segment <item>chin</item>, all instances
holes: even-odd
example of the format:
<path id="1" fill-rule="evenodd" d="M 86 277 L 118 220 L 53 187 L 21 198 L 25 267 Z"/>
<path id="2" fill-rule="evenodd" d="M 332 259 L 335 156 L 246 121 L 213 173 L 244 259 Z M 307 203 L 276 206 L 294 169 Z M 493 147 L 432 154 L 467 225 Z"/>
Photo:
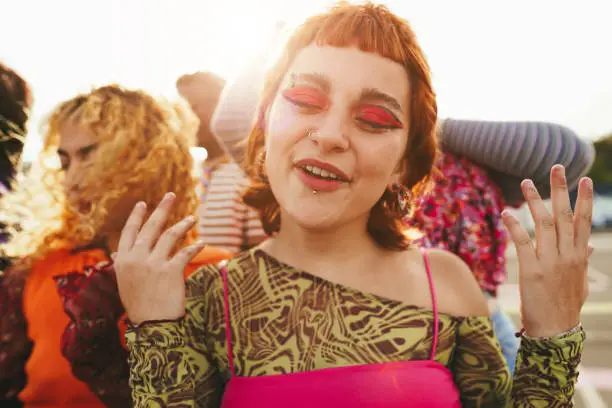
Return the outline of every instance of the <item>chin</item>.
<path id="1" fill-rule="evenodd" d="M 302 213 L 294 215 L 289 215 L 294 223 L 300 227 L 305 230 L 320 232 L 324 232 L 332 229 L 342 223 L 342 221 L 336 218 L 321 214 L 312 214 Z"/>
<path id="2" fill-rule="evenodd" d="M 281 223 L 285 222 L 289 222 L 296 225 L 305 230 L 316 232 L 321 232 L 330 231 L 343 225 L 350 222 L 344 209 L 341 205 L 334 205 L 330 203 L 326 205 L 307 198 L 295 201 L 286 206 L 281 217 Z"/>
<path id="3" fill-rule="evenodd" d="M 290 177 L 287 184 L 275 183 L 271 184 L 273 192 L 282 209 L 281 224 L 287 221 L 306 230 L 321 232 L 334 229 L 351 222 L 356 218 L 356 213 L 361 209 L 351 205 L 351 194 L 349 188 L 344 188 L 331 192 L 324 192 L 320 191 L 316 193 L 302 184 L 300 180 L 295 177 Z M 280 188 L 274 188 L 280 184 Z"/>

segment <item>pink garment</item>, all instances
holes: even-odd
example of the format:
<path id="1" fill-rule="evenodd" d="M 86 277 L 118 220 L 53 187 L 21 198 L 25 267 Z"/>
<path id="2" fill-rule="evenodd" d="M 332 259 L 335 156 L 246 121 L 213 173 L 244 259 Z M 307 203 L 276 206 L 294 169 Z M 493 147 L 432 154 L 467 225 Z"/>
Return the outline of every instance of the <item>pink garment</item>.
<path id="1" fill-rule="evenodd" d="M 223 268 L 226 333 L 228 346 L 228 354 L 232 375 L 226 387 L 221 408 L 279 408 L 283 407 L 300 408 L 327 408 L 358 407 L 363 408 L 428 407 L 461 408 L 460 397 L 451 372 L 448 368 L 434 360 L 438 337 L 438 317 L 437 304 L 427 253 L 421 249 L 423 255 L 428 277 L 433 306 L 434 322 L 434 338 L 430 360 L 406 361 L 338 367 L 296 373 L 251 377 L 236 377 L 231 342 L 227 277 L 227 269 Z"/>

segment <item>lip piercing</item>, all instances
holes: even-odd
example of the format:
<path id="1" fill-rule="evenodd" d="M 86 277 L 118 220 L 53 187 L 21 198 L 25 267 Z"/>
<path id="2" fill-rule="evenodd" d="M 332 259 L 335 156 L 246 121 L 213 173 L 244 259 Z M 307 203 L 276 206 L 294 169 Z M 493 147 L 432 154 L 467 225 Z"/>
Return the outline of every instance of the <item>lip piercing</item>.
<path id="1" fill-rule="evenodd" d="M 315 196 L 318 192 L 317 190 L 312 190 L 312 192 Z"/>

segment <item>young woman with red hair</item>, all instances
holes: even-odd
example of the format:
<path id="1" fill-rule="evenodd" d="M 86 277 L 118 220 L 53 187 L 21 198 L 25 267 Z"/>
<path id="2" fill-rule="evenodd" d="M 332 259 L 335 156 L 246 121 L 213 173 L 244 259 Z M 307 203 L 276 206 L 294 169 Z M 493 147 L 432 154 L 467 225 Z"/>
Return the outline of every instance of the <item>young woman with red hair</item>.
<path id="1" fill-rule="evenodd" d="M 426 61 L 409 25 L 380 5 L 341 5 L 309 19 L 295 31 L 266 80 L 261 107 L 261 119 L 249 137 L 247 170 L 253 180 L 243 199 L 258 211 L 270 239 L 220 265 L 201 268 L 183 284 L 182 268 L 201 247 L 197 245 L 170 256 L 175 240 L 191 226 L 184 221 L 162 232 L 171 204 L 165 199 L 143 225 L 147 206 L 138 204 L 124 227 L 115 263 L 120 295 L 132 324 L 126 335 L 130 356 L 132 394 L 135 406 L 260 407 L 350 407 L 570 406 L 584 337 L 579 321 L 585 281 L 592 200 L 592 182 L 581 180 L 575 218 L 571 212 L 563 166 L 554 166 L 551 178 L 554 215 L 549 214 L 532 182 L 524 181 L 523 190 L 538 228 L 536 253 L 527 233 L 510 214 L 503 217 L 518 250 L 525 329 L 513 383 L 493 333 L 486 301 L 467 265 L 448 251 L 414 249 L 402 223 L 414 202 L 427 190 L 436 157 L 436 102 Z"/>

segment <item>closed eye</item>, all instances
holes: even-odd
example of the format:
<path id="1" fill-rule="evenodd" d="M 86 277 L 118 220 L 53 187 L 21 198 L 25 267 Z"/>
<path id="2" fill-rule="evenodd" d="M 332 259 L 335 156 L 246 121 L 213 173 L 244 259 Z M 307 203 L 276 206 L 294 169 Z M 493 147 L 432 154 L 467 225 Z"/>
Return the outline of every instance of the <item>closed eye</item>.
<path id="1" fill-rule="evenodd" d="M 320 91 L 314 88 L 303 86 L 296 86 L 282 92 L 283 97 L 291 103 L 301 107 L 317 109 L 324 109 L 328 107 L 329 103 L 326 96 Z"/>
<path id="2" fill-rule="evenodd" d="M 358 121 L 362 123 L 377 129 L 396 129 L 403 128 L 402 124 L 396 116 L 392 112 L 385 108 L 374 105 L 362 105 L 356 109 L 355 116 Z"/>
<path id="3" fill-rule="evenodd" d="M 96 150 L 97 146 L 98 145 L 95 144 L 88 146 L 79 150 L 78 154 L 80 158 L 84 160 L 88 158 L 91 154 L 93 152 Z"/>

